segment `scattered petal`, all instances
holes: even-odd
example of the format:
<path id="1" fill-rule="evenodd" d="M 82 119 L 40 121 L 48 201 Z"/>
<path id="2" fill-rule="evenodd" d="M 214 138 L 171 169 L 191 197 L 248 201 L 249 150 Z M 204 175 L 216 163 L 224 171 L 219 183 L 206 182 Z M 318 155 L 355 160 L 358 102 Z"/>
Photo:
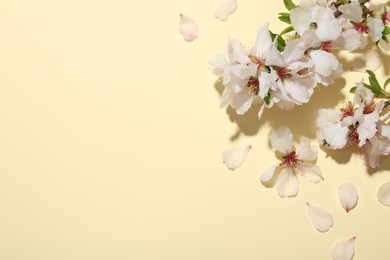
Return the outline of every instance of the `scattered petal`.
<path id="1" fill-rule="evenodd" d="M 338 189 L 338 193 L 340 201 L 342 206 L 346 211 L 347 213 L 356 206 L 358 198 L 358 193 L 355 187 L 355 186 L 350 183 L 346 183 L 348 184 L 342 184 Z"/>
<path id="2" fill-rule="evenodd" d="M 273 148 L 278 151 L 284 154 L 287 154 L 292 149 L 293 143 L 293 136 L 289 128 L 284 126 L 277 129 L 272 130 L 270 137 L 270 141 Z"/>
<path id="3" fill-rule="evenodd" d="M 378 201 L 384 205 L 386 206 L 390 206 L 390 182 L 387 182 L 383 185 L 382 185 L 378 191 L 377 196 Z"/>
<path id="4" fill-rule="evenodd" d="M 355 251 L 355 243 L 356 237 L 352 237 L 352 238 L 345 240 L 342 241 L 337 244 L 336 244 L 331 253 L 333 260 L 350 260 L 353 258 Z"/>
<path id="5" fill-rule="evenodd" d="M 326 210 L 320 207 L 312 205 L 313 204 L 307 203 L 306 202 L 308 209 L 308 213 L 312 223 L 316 230 L 320 232 L 324 232 L 328 231 L 330 227 L 332 227 L 334 223 L 332 214 L 330 213 Z"/>
<path id="6" fill-rule="evenodd" d="M 187 16 L 182 14 L 180 14 L 180 17 L 179 30 L 181 34 L 186 41 L 191 42 L 197 38 L 198 36 L 198 27 L 195 21 Z"/>
<path id="7" fill-rule="evenodd" d="M 223 161 L 230 170 L 234 170 L 242 165 L 246 158 L 248 153 L 251 149 L 251 145 L 249 145 L 245 147 L 237 147 L 229 148 L 223 151 L 222 154 L 222 159 Z"/>
<path id="8" fill-rule="evenodd" d="M 236 11 L 237 7 L 237 0 L 225 0 L 216 10 L 214 15 L 216 16 L 214 17 L 222 21 L 226 21 L 230 15 L 234 13 Z"/>

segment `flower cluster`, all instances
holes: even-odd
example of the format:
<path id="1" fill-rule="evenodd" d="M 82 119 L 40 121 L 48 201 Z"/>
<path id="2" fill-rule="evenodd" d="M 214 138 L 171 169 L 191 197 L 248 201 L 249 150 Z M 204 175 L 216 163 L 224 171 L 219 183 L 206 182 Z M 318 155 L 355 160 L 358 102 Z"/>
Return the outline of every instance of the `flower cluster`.
<path id="1" fill-rule="evenodd" d="M 376 14 L 365 6 L 367 1 L 340 1 L 332 0 L 302 1 L 300 5 L 296 7 L 291 1 L 285 0 L 285 4 L 290 13 L 280 13 L 279 19 L 291 25 L 277 35 L 268 30 L 268 24 L 260 25 L 255 43 L 249 50 L 239 41 L 230 38 L 224 52 L 212 58 L 209 62 L 210 71 L 223 79 L 224 90 L 222 94 L 221 107 L 230 106 L 240 115 L 245 114 L 252 105 L 261 104 L 258 114 L 260 119 L 265 108 L 271 108 L 275 104 L 281 108 L 287 110 L 291 109 L 296 105 L 300 105 L 309 102 L 315 88 L 320 84 L 326 86 L 344 71 L 336 55 L 341 51 L 354 51 L 365 47 L 369 39 L 377 42 L 382 39 L 387 42 L 387 35 L 390 30 L 386 25 L 389 21 L 390 13 L 385 9 Z M 286 34 L 290 35 L 288 42 L 284 38 Z M 289 34 L 295 31 L 295 35 Z"/>
<path id="2" fill-rule="evenodd" d="M 388 94 L 385 90 L 381 88 L 374 74 L 369 70 L 371 85 L 361 82 L 357 83 L 356 88 L 351 89 L 355 93 L 353 101 L 346 102 L 338 109 L 320 109 L 316 121 L 317 127 L 319 128 L 318 139 L 323 145 L 332 149 L 341 149 L 350 146 L 358 148 L 367 166 L 374 168 L 379 167 L 379 158 L 390 154 L 390 126 L 387 124 L 390 118 L 390 111 L 387 109 L 390 103 L 383 98 Z M 380 91 L 377 95 L 371 89 Z M 381 92 L 384 95 L 378 97 Z"/>

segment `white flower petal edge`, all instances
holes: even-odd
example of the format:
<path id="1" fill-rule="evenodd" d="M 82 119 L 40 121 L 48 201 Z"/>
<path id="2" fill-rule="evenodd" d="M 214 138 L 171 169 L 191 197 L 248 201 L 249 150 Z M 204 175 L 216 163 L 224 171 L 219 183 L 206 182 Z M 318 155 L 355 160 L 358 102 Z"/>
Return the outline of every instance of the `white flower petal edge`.
<path id="1" fill-rule="evenodd" d="M 265 171 L 263 173 L 260 178 L 260 181 L 263 182 L 267 182 L 271 180 L 278 165 L 279 164 L 275 164 L 273 165 Z"/>
<path id="2" fill-rule="evenodd" d="M 179 30 L 185 41 L 191 42 L 197 38 L 198 36 L 198 27 L 195 21 L 186 15 L 180 14 L 180 17 Z"/>
<path id="3" fill-rule="evenodd" d="M 325 232 L 327 231 L 333 226 L 334 222 L 332 214 L 330 213 L 326 210 L 320 207 L 311 204 L 307 202 L 306 204 L 308 209 L 308 214 L 315 229 L 320 232 Z"/>
<path id="4" fill-rule="evenodd" d="M 334 260 L 351 260 L 353 257 L 355 253 L 355 242 L 356 238 L 354 235 L 354 237 L 342 241 L 336 244 L 334 248 L 332 250 L 331 255 L 333 259 Z"/>
<path id="5" fill-rule="evenodd" d="M 358 193 L 354 185 L 350 183 L 346 183 L 339 186 L 338 191 L 340 202 L 342 206 L 346 211 L 347 213 L 356 206 L 358 198 Z"/>
<path id="6" fill-rule="evenodd" d="M 293 143 L 293 136 L 289 128 L 284 126 L 277 129 L 272 130 L 270 137 L 271 146 L 276 150 L 284 154 L 288 153 L 292 149 Z"/>
<path id="7" fill-rule="evenodd" d="M 384 205 L 386 206 L 390 206 L 390 182 L 387 182 L 383 185 L 382 185 L 378 191 L 377 196 L 378 201 Z"/>
<path id="8" fill-rule="evenodd" d="M 299 188 L 299 183 L 297 178 L 291 168 L 286 168 L 285 170 L 281 172 L 276 182 L 276 189 L 278 194 L 281 198 L 290 197 L 294 197 L 297 195 Z"/>
<path id="9" fill-rule="evenodd" d="M 216 19 L 218 19 L 221 21 L 226 21 L 230 15 L 234 13 L 236 11 L 237 7 L 237 0 L 225 0 L 216 10 L 214 15 Z"/>
<path id="10" fill-rule="evenodd" d="M 242 165 L 246 158 L 248 153 L 252 148 L 252 147 L 253 146 L 249 145 L 245 147 L 236 147 L 225 149 L 222 153 L 222 159 L 223 161 L 230 170 L 234 170 Z"/>

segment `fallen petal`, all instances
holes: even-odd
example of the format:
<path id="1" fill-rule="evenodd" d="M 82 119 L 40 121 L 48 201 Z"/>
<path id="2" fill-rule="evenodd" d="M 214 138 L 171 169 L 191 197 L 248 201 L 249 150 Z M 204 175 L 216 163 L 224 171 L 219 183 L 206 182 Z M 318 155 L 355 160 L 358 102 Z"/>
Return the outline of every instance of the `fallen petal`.
<path id="1" fill-rule="evenodd" d="M 180 14 L 180 17 L 179 30 L 181 34 L 186 41 L 190 42 L 194 40 L 198 37 L 198 27 L 195 21 L 187 16 L 182 14 Z"/>
<path id="2" fill-rule="evenodd" d="M 226 21 L 230 15 L 234 13 L 236 11 L 237 7 L 237 0 L 225 0 L 216 10 L 214 15 L 216 16 L 214 17 L 222 21 Z"/>
<path id="3" fill-rule="evenodd" d="M 356 237 L 352 237 L 352 238 L 345 240 L 342 241 L 337 244 L 336 244 L 331 253 L 332 258 L 335 260 L 350 260 L 353 258 L 355 251 L 355 243 Z"/>
<path id="4" fill-rule="evenodd" d="M 342 206 L 346 211 L 347 213 L 356 206 L 358 198 L 358 193 L 355 187 L 355 186 L 350 183 L 346 183 L 348 184 L 342 184 L 338 189 L 338 193 L 340 201 Z"/>
<path id="5" fill-rule="evenodd" d="M 246 158 L 248 153 L 251 149 L 251 145 L 249 145 L 245 147 L 236 147 L 225 149 L 222 153 L 222 159 L 223 161 L 230 170 L 234 170 L 242 165 Z"/>
<path id="6" fill-rule="evenodd" d="M 308 214 L 315 229 L 319 231 L 320 232 L 324 232 L 328 231 L 330 227 L 332 227 L 334 223 L 332 214 L 330 213 L 326 210 L 320 207 L 312 205 L 313 204 L 307 203 L 306 202 L 308 209 Z"/>
<path id="7" fill-rule="evenodd" d="M 384 205 L 386 206 L 390 206 L 390 182 L 387 182 L 383 185 L 382 185 L 378 191 L 377 196 L 378 201 Z"/>

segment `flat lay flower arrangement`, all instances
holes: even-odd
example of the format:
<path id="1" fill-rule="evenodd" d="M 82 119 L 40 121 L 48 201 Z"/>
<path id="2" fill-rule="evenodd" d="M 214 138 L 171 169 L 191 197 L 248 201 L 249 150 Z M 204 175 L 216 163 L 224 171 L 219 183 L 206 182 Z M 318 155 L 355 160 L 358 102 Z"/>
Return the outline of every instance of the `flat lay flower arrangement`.
<path id="1" fill-rule="evenodd" d="M 316 161 L 318 152 L 343 149 L 347 152 L 354 151 L 359 154 L 367 168 L 375 169 L 380 166 L 381 158 L 390 156 L 390 90 L 386 90 L 390 82 L 390 78 L 381 83 L 374 72 L 381 66 L 381 61 L 375 50 L 380 45 L 387 45 L 390 32 L 390 10 L 386 4 L 376 5 L 367 0 L 303 0 L 299 3 L 295 3 L 291 0 L 283 0 L 286 11 L 279 13 L 279 20 L 286 24 L 286 28 L 279 33 L 271 32 L 267 23 L 260 25 L 253 45 L 248 48 L 238 40 L 229 38 L 225 47 L 221 53 L 211 58 L 208 63 L 210 71 L 222 80 L 223 90 L 221 97 L 221 107 L 230 106 L 239 115 L 243 116 L 252 107 L 257 108 L 257 117 L 251 120 L 262 120 L 262 115 L 277 105 L 285 113 L 297 106 L 309 103 L 316 88 L 331 87 L 334 80 L 340 77 L 345 70 L 361 72 L 361 80 L 349 89 L 351 100 L 346 100 L 335 108 L 324 107 L 317 111 L 317 117 L 309 123 L 317 127 L 317 147 L 308 137 L 301 137 L 299 144 L 294 144 L 293 134 L 287 125 L 271 130 L 269 137 L 270 146 L 276 151 L 275 161 L 263 169 L 259 181 L 267 187 L 274 186 L 277 193 L 281 198 L 298 196 L 300 179 L 315 183 L 324 182 L 324 175 Z M 320 206 L 307 202 L 308 216 L 315 229 L 321 232 L 327 232 L 334 224 L 332 213 Z M 230 147 L 222 151 L 222 160 L 230 170 L 234 170 L 243 164 L 252 147 L 248 145 L 243 147 Z M 338 187 L 337 192 L 341 205 L 347 213 L 357 206 L 359 194 L 354 185 L 350 183 L 344 183 Z M 337 243 L 330 253 L 333 259 L 352 259 L 355 252 L 355 235 Z M 191 42 L 198 37 L 198 26 L 195 20 L 180 13 L 179 30 L 185 40 Z M 215 10 L 215 18 L 225 21 L 237 10 L 237 0 L 226 0 Z M 384 205 L 390 206 L 390 182 L 386 182 L 377 192 L 377 200 Z M 364 66 L 351 62 L 348 68 L 342 65 L 341 58 L 344 53 L 357 53 L 364 61 Z"/>

